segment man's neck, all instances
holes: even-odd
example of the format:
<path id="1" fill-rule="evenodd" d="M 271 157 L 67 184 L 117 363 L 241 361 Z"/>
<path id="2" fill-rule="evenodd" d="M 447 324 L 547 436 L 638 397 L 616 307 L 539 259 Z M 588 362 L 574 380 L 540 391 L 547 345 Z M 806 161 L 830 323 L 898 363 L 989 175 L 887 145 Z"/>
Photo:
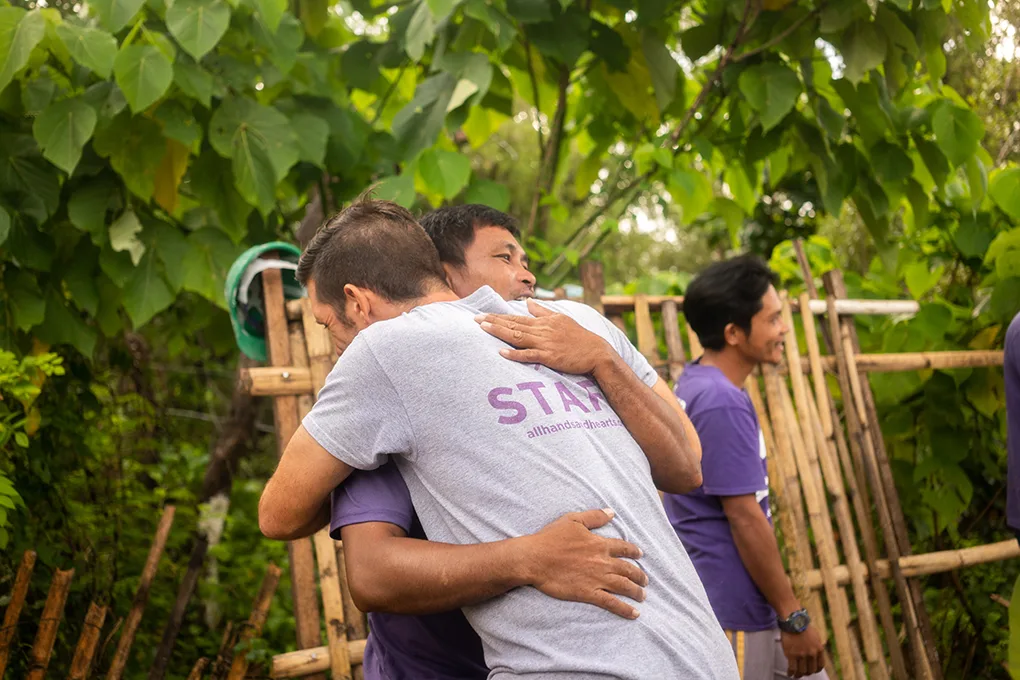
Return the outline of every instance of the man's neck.
<path id="1" fill-rule="evenodd" d="M 739 353 L 730 348 L 719 351 L 706 349 L 700 360 L 701 365 L 713 366 L 720 370 L 729 381 L 739 388 L 743 388 L 745 381 L 752 372 L 755 364 L 749 361 Z"/>

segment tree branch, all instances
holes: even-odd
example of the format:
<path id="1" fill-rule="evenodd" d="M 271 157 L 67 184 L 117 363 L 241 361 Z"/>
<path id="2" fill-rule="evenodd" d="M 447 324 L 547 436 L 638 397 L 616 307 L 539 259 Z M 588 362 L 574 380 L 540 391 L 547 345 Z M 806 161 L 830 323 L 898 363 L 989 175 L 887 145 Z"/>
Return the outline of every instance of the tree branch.
<path id="1" fill-rule="evenodd" d="M 541 128 L 541 111 L 539 91 L 534 69 L 533 61 L 530 43 L 525 37 L 524 41 L 527 69 L 531 83 L 537 124 L 536 129 L 538 140 L 539 154 L 540 158 L 544 155 L 545 149 L 544 137 Z"/>
<path id="2" fill-rule="evenodd" d="M 527 231 L 529 235 L 533 233 L 540 238 L 544 238 L 548 224 L 549 206 L 545 206 L 540 212 L 539 205 L 542 197 L 549 194 L 555 181 L 562 143 L 562 135 L 565 123 L 567 103 L 567 90 L 569 83 L 570 69 L 564 65 L 560 67 L 558 87 L 557 107 L 555 112 L 550 135 L 545 147 L 545 152 L 539 169 L 536 190 L 533 196 Z"/>
<path id="3" fill-rule="evenodd" d="M 389 99 L 397 87 L 407 66 L 411 61 L 406 58 L 401 65 L 395 78 L 391 83 L 379 101 L 376 110 L 370 123 L 373 128 L 375 124 L 379 119 Z"/>

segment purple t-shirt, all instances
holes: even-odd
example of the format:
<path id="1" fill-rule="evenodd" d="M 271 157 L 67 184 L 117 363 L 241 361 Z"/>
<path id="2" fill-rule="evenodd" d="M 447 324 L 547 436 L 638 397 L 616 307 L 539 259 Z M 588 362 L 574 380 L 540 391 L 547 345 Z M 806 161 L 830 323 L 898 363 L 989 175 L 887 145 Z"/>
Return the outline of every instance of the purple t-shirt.
<path id="1" fill-rule="evenodd" d="M 689 363 L 676 383 L 675 393 L 698 433 L 703 452 L 702 462 L 703 486 L 688 494 L 665 494 L 664 501 L 666 512 L 677 534 L 687 551 L 703 583 L 713 610 L 723 627 L 728 630 L 759 631 L 776 627 L 776 614 L 755 584 L 739 556 L 720 497 L 754 494 L 771 524 L 764 441 L 755 411 L 747 393 L 735 386 L 715 367 Z"/>
<path id="2" fill-rule="evenodd" d="M 1020 535 L 1020 313 L 1013 320 L 1007 331 L 1005 342 L 1004 375 L 1006 399 L 1008 464 L 1007 485 L 1007 525 Z"/>
<path id="3" fill-rule="evenodd" d="M 485 664 L 481 641 L 459 609 L 450 612 L 418 616 L 383 613 L 368 613 L 370 632 L 364 654 L 363 668 L 365 680 L 484 680 L 490 671 Z M 400 527 L 412 538 L 427 539 L 413 508 L 409 490 L 393 462 L 388 462 L 375 470 L 354 472 L 342 485 L 332 492 L 330 535 L 339 541 L 341 527 L 366 522 L 386 522 Z"/>

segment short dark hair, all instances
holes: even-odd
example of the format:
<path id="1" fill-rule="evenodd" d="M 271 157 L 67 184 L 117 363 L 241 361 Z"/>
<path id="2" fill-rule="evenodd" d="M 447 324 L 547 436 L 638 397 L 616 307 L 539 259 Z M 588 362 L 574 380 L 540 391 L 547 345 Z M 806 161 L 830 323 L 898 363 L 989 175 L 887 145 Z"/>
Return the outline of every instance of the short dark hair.
<path id="1" fill-rule="evenodd" d="M 446 285 L 445 273 L 434 245 L 410 212 L 393 202 L 361 197 L 346 208 L 327 220 L 309 242 L 299 260 L 296 278 L 305 286 L 314 280 L 318 299 L 332 306 L 342 321 L 346 323 L 344 286 L 350 284 L 368 289 L 393 302 L 400 302 L 422 298 L 432 290 Z"/>
<path id="2" fill-rule="evenodd" d="M 503 212 L 481 204 L 466 204 L 445 207 L 429 212 L 420 219 L 420 223 L 434 243 L 439 253 L 440 260 L 445 263 L 457 266 L 465 266 L 465 250 L 473 242 L 476 229 L 492 226 L 503 228 L 510 232 L 516 239 L 520 239 L 520 233 L 516 220 L 511 216 Z"/>
<path id="3" fill-rule="evenodd" d="M 724 330 L 728 324 L 733 323 L 747 333 L 751 332 L 751 319 L 763 308 L 762 299 L 770 287 L 778 284 L 778 277 L 761 258 L 751 255 L 744 255 L 725 261 L 713 264 L 701 272 L 689 285 L 685 293 L 683 304 L 684 315 L 704 348 L 712 350 L 722 350 L 725 346 Z"/>

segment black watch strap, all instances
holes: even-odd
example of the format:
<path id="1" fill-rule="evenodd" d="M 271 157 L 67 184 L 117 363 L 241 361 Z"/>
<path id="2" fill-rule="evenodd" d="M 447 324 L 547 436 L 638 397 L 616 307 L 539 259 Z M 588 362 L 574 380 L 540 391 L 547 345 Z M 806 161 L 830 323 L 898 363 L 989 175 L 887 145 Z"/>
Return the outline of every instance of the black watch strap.
<path id="1" fill-rule="evenodd" d="M 785 619 L 777 617 L 777 624 L 781 631 L 789 633 L 798 634 L 804 632 L 810 624 L 811 620 L 807 610 L 803 608 L 792 613 Z"/>

